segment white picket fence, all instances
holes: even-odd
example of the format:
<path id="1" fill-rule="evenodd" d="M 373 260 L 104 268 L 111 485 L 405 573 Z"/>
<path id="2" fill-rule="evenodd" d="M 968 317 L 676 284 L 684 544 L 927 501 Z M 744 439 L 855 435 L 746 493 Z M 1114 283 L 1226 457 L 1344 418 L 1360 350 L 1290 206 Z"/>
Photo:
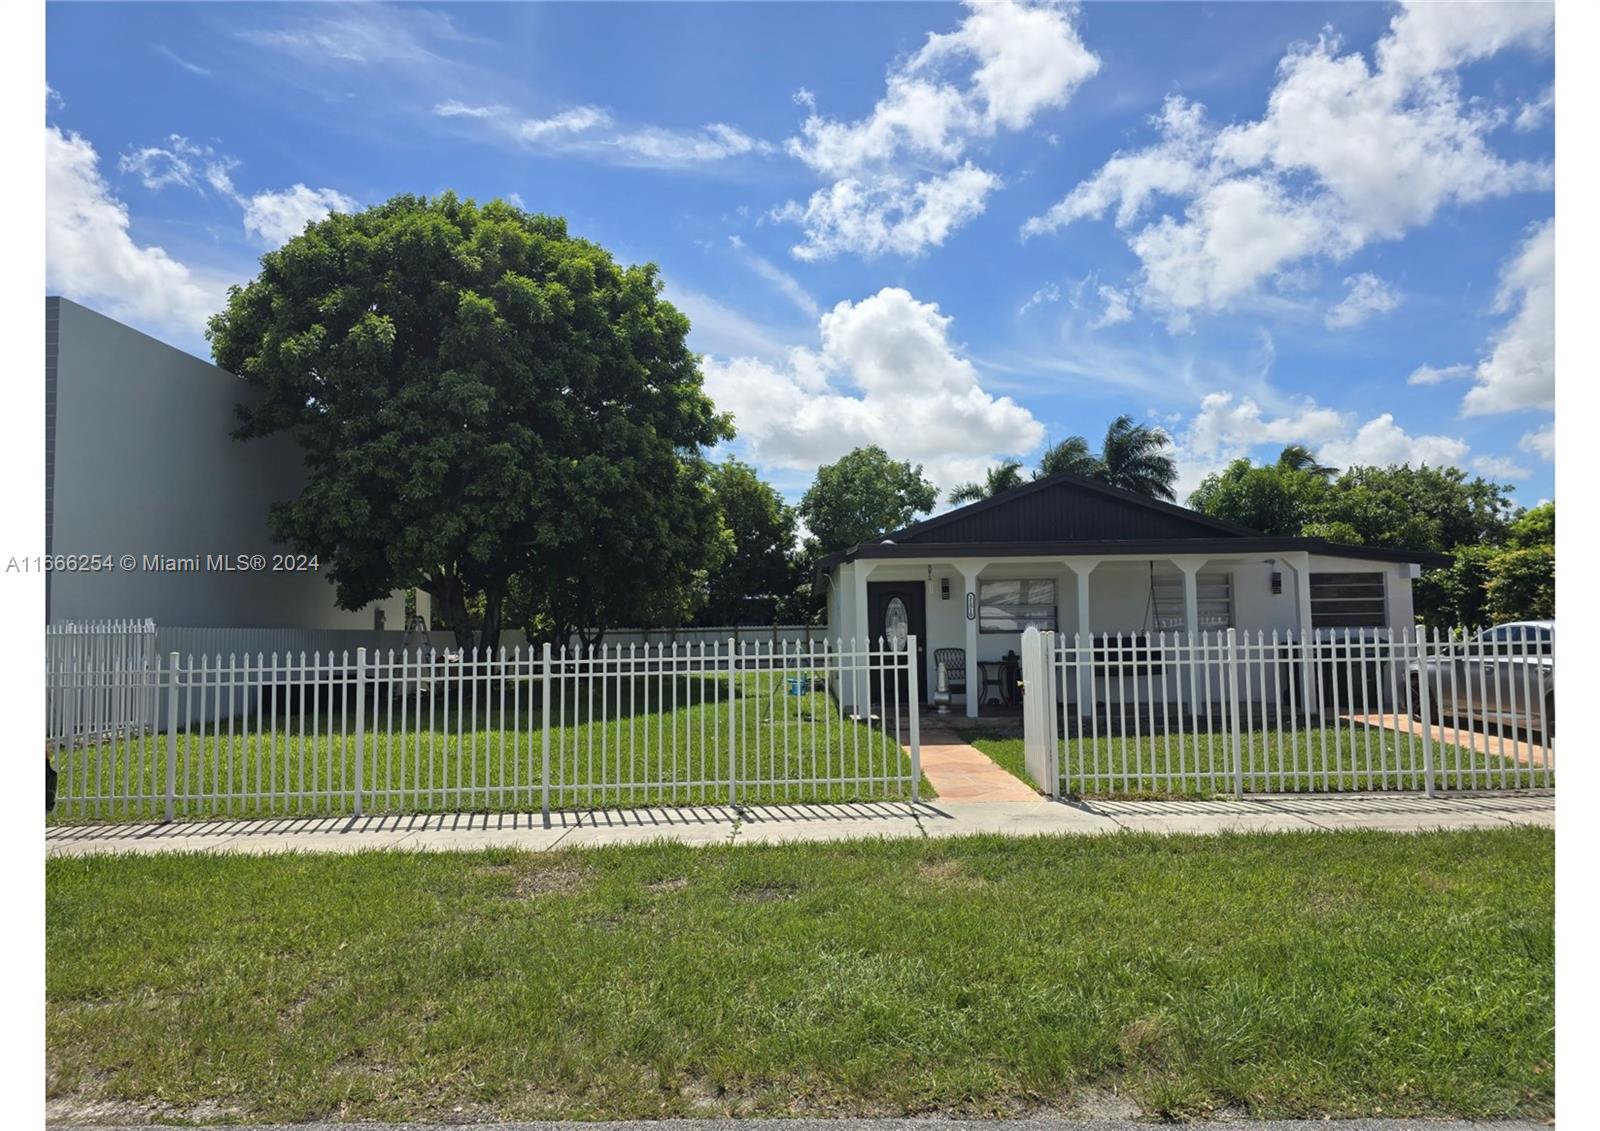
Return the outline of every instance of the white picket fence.
<path id="1" fill-rule="evenodd" d="M 734 644 L 604 646 L 586 651 L 519 648 L 463 657 L 441 650 L 185 656 L 175 653 L 140 664 L 75 663 L 48 669 L 51 702 L 98 701 L 107 692 L 148 705 L 157 727 L 71 726 L 52 729 L 59 818 L 121 819 L 427 811 L 527 811 L 643 804 L 706 805 L 917 799 L 921 774 L 915 641 L 905 650 L 834 642 Z"/>
<path id="2" fill-rule="evenodd" d="M 1029 775 L 1052 796 L 1126 795 L 1177 796 L 1314 791 L 1416 790 L 1425 792 L 1546 787 L 1554 785 L 1554 640 L 1520 643 L 1488 636 L 1443 634 L 1404 629 L 1377 638 L 1346 630 L 1319 631 L 1310 636 L 1237 632 L 1079 637 L 1031 630 L 1023 638 L 1025 756 Z"/>

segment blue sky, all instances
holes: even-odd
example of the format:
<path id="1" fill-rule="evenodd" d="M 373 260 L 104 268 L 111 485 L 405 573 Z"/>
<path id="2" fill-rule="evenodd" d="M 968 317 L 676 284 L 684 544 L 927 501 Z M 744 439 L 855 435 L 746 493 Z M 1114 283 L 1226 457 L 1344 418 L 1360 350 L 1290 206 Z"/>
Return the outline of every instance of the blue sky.
<path id="1" fill-rule="evenodd" d="M 821 463 L 868 441 L 922 464 L 945 487 L 1074 432 L 1096 438 L 1121 411 L 1169 429 L 1179 449 L 1185 491 L 1226 460 L 1303 441 L 1332 463 L 1448 462 L 1511 484 L 1525 505 L 1553 495 L 1553 13 L 1544 5 L 1084 4 L 1080 6 L 871 4 L 201 5 L 56 3 L 47 8 L 48 287 L 203 355 L 202 323 L 229 284 L 250 278 L 259 255 L 330 209 L 352 209 L 403 192 L 513 197 L 630 260 L 659 263 L 671 298 L 690 315 L 712 395 L 737 418 L 736 450 L 794 498 Z"/>

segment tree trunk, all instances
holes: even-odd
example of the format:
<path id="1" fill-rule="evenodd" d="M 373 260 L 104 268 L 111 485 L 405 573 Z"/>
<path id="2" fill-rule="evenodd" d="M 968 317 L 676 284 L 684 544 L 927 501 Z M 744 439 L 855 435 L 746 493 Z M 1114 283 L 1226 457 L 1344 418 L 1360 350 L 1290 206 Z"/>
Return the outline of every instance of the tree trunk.
<path id="1" fill-rule="evenodd" d="M 502 626 L 502 617 L 504 601 L 504 584 L 485 592 L 484 618 L 479 638 L 480 655 L 493 656 L 498 649 Z"/>
<path id="2" fill-rule="evenodd" d="M 473 636 L 464 590 L 457 577 L 447 574 L 434 580 L 429 591 L 438 599 L 441 613 L 454 638 L 456 646 L 461 649 L 464 655 L 473 647 Z"/>

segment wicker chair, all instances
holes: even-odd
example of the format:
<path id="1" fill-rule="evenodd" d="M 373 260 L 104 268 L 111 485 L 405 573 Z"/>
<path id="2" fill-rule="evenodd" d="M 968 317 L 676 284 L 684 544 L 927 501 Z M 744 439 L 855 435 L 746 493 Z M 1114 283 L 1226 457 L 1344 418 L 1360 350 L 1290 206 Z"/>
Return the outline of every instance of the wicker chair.
<path id="1" fill-rule="evenodd" d="M 945 667 L 949 691 L 953 694 L 957 693 L 966 694 L 967 686 L 966 654 L 964 648 L 942 648 L 934 650 L 935 665 L 942 663 Z"/>

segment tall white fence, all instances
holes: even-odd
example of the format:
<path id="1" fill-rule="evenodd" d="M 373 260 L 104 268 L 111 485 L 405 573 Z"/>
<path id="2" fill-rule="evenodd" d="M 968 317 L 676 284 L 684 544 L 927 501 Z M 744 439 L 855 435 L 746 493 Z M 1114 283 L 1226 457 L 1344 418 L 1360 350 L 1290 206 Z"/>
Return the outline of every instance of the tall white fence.
<path id="1" fill-rule="evenodd" d="M 58 816 L 117 819 L 464 810 L 526 811 L 642 804 L 729 805 L 919 798 L 920 752 L 915 640 L 905 650 L 831 642 L 734 644 L 604 646 L 590 650 L 513 649 L 461 657 L 438 650 L 184 656 L 175 652 L 145 665 L 49 672 L 52 699 L 68 700 L 109 687 L 130 698 L 160 702 L 161 731 L 69 728 L 51 737 L 58 772 Z"/>
<path id="2" fill-rule="evenodd" d="M 1023 639 L 1025 755 L 1029 774 L 1050 795 L 1198 795 L 1309 791 L 1417 790 L 1426 792 L 1541 787 L 1554 785 L 1554 631 L 1539 639 L 1510 639 L 1504 631 L 1462 636 L 1405 629 L 1376 638 L 1344 630 L 1320 631 L 1308 636 L 1237 632 L 1080 637 L 1030 630 Z"/>
<path id="3" fill-rule="evenodd" d="M 158 704 L 147 676 L 156 663 L 156 624 L 148 619 L 62 623 L 46 626 L 47 708 L 46 712 L 47 740 L 58 741 L 72 736 L 83 742 L 97 736 L 137 736 L 152 733 L 157 724 Z"/>

